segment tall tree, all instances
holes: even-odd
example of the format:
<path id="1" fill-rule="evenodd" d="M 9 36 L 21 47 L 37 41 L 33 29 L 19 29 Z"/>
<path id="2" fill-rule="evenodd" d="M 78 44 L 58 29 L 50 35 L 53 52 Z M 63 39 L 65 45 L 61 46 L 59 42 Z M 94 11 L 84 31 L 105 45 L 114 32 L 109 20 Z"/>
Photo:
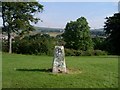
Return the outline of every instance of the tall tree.
<path id="1" fill-rule="evenodd" d="M 64 41 L 65 39 L 66 45 L 64 45 L 68 48 L 78 50 L 88 50 L 93 48 L 92 40 L 90 36 L 90 32 L 89 29 L 90 29 L 88 25 L 88 23 L 86 19 L 87 18 L 82 17 L 80 19 L 79 17 L 76 21 L 72 21 L 69 23 L 67 23 L 64 34 L 63 35 Z"/>
<path id="2" fill-rule="evenodd" d="M 120 13 L 116 13 L 111 17 L 109 17 L 105 18 L 107 19 L 105 23 L 104 29 L 107 37 L 106 41 L 107 43 L 107 50 L 113 54 L 119 54 L 120 56 Z"/>
<path id="3" fill-rule="evenodd" d="M 21 35 L 22 35 L 26 32 L 28 32 L 35 29 L 33 27 L 31 24 L 31 22 L 37 23 L 39 19 L 40 20 L 41 19 L 37 18 L 34 17 L 35 13 L 40 12 L 43 10 L 43 5 L 42 5 L 37 2 L 2 2 L 2 10 L 3 26 L 3 31 L 6 31 L 8 35 L 8 39 L 9 53 L 13 52 L 12 51 L 11 45 L 12 41 L 11 34 L 13 33 L 17 33 Z"/>

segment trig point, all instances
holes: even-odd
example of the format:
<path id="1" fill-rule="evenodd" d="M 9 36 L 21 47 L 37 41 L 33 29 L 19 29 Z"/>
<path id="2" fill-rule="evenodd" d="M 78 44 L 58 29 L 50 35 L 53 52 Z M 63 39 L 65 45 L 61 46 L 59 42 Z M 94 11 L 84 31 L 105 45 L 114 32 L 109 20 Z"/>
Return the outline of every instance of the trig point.
<path id="1" fill-rule="evenodd" d="M 52 72 L 55 73 L 66 73 L 66 69 L 65 58 L 64 47 L 62 46 L 55 46 L 54 53 L 53 67 Z"/>

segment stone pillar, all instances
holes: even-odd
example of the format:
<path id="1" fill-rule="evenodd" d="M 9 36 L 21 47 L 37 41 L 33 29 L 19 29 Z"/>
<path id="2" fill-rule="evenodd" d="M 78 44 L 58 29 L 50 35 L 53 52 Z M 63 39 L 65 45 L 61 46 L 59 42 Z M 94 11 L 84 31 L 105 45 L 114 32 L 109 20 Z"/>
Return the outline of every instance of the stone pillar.
<path id="1" fill-rule="evenodd" d="M 55 73 L 66 73 L 66 69 L 65 58 L 64 47 L 62 46 L 55 46 L 54 53 L 53 67 L 52 72 Z"/>

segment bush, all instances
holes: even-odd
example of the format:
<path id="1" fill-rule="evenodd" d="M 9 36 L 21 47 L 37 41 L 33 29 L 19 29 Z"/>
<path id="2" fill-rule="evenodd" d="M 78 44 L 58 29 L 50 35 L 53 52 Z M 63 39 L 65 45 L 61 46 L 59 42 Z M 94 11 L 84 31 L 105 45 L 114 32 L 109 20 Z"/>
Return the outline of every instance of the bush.
<path id="1" fill-rule="evenodd" d="M 75 56 L 74 51 L 76 50 L 66 49 L 65 50 L 65 56 Z"/>
<path id="2" fill-rule="evenodd" d="M 84 51 L 80 50 L 66 49 L 65 50 L 65 55 L 68 56 L 94 56 L 107 55 L 107 52 L 100 50 L 90 50 Z"/>
<path id="3" fill-rule="evenodd" d="M 93 56 L 94 55 L 93 52 L 95 51 L 91 50 L 86 50 L 88 51 L 82 51 L 82 55 L 80 56 Z"/>
<path id="4" fill-rule="evenodd" d="M 22 39 L 21 39 L 18 37 L 16 37 L 12 44 L 12 50 L 14 53 L 23 54 L 27 54 L 42 55 L 46 55 L 53 56 L 54 52 L 54 48 L 56 44 L 56 39 L 49 36 L 50 35 L 42 34 L 44 35 L 40 34 L 35 34 L 37 35 L 32 35 L 26 36 Z M 85 51 L 79 50 L 69 49 L 65 48 L 65 55 L 68 56 L 91 56 L 95 55 L 96 56 L 102 55 L 106 55 L 108 54 L 104 51 L 98 50 L 89 50 Z M 2 49 L 5 53 L 6 51 L 7 53 L 8 49 L 7 41 L 3 41 Z"/>
<path id="5" fill-rule="evenodd" d="M 2 40 L 2 49 L 1 47 L 2 51 L 7 52 L 8 52 L 8 44 L 6 40 Z"/>
<path id="6" fill-rule="evenodd" d="M 80 50 L 74 50 L 74 55 L 76 56 L 80 56 L 84 53 L 83 52 L 82 50 L 78 51 Z"/>
<path id="7" fill-rule="evenodd" d="M 103 55 L 107 55 L 107 52 L 100 50 L 94 50 L 94 55 L 97 56 Z"/>
<path id="8" fill-rule="evenodd" d="M 13 52 L 15 53 L 24 54 L 28 54 L 43 55 L 53 55 L 53 52 L 55 44 L 54 42 L 55 42 L 54 38 L 51 38 L 49 35 L 43 34 L 44 35 L 40 34 L 35 34 L 37 35 L 32 35 L 24 37 L 23 39 L 18 38 L 17 37 L 13 43 Z"/>

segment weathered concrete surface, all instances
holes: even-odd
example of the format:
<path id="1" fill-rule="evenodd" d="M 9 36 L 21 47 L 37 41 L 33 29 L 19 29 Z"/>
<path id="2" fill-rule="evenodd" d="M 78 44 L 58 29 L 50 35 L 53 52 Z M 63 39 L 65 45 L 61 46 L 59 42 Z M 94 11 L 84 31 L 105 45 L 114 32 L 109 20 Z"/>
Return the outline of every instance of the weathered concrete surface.
<path id="1" fill-rule="evenodd" d="M 54 53 L 53 67 L 52 72 L 55 73 L 66 73 L 66 67 L 65 58 L 64 47 L 62 46 L 55 46 Z"/>

